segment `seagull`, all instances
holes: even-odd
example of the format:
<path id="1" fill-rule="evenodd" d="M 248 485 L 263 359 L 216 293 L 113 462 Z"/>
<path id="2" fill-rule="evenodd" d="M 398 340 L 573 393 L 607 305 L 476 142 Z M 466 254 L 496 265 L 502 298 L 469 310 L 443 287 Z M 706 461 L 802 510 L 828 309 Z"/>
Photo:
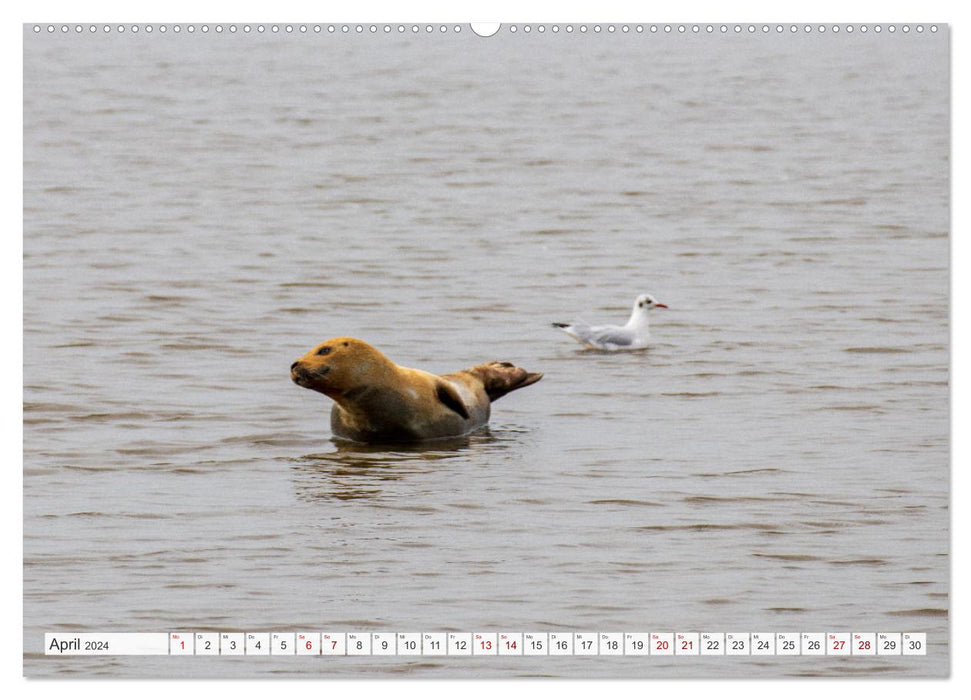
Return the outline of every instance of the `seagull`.
<path id="1" fill-rule="evenodd" d="M 658 302 L 651 294 L 642 294 L 635 299 L 631 316 L 624 326 L 611 325 L 591 326 L 581 323 L 555 323 L 551 325 L 569 335 L 588 348 L 602 350 L 632 350 L 646 347 L 649 339 L 649 311 L 655 308 L 668 308 L 666 304 Z"/>

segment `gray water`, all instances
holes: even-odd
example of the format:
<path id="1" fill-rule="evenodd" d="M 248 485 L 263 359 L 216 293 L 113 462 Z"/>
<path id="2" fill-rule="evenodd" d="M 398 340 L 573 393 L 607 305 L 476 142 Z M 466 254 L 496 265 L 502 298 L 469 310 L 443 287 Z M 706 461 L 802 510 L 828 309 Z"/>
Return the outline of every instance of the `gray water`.
<path id="1" fill-rule="evenodd" d="M 322 675 L 675 677 L 823 675 L 940 676 L 949 673 L 948 34 L 761 35 L 502 33 L 487 39 L 461 34 L 266 34 L 24 34 L 24 665 L 27 676 L 207 676 Z M 578 658 L 59 658 L 42 656 L 45 631 L 926 631 L 927 657 Z M 442 373 L 496 358 L 546 373 L 543 381 L 497 402 L 488 433 L 420 449 L 353 447 L 331 441 L 328 399 L 290 383 L 288 365 L 320 341 L 335 335 L 360 336 L 402 364 Z M 652 316 L 653 347 L 641 353 L 588 352 L 549 326 L 551 321 L 623 322 L 642 291 L 670 305 Z"/>

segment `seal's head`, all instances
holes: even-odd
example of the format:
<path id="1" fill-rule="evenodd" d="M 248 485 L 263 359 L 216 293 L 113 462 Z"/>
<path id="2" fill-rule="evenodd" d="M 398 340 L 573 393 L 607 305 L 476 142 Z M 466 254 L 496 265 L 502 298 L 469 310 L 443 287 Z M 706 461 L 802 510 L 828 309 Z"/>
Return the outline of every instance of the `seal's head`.
<path id="1" fill-rule="evenodd" d="M 379 383 L 395 367 L 383 354 L 363 341 L 348 337 L 337 337 L 326 341 L 317 346 L 293 363 L 290 368 L 291 379 L 298 385 L 324 394 L 336 400 L 358 387 Z"/>

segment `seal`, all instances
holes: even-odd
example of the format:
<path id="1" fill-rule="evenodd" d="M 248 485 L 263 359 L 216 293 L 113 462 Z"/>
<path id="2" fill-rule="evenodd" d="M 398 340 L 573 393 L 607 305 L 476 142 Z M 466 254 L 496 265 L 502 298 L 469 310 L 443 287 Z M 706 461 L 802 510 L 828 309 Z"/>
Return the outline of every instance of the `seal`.
<path id="1" fill-rule="evenodd" d="M 491 411 L 491 403 L 512 391 L 533 384 L 542 378 L 543 374 L 529 372 L 508 362 L 489 362 L 442 376 L 397 365 L 375 348 L 361 340 L 349 337 L 336 337 L 321 343 L 291 365 L 291 380 L 300 386 L 325 394 L 335 402 L 331 411 L 331 428 L 336 437 L 367 443 L 411 442 L 461 436 L 487 424 Z"/>

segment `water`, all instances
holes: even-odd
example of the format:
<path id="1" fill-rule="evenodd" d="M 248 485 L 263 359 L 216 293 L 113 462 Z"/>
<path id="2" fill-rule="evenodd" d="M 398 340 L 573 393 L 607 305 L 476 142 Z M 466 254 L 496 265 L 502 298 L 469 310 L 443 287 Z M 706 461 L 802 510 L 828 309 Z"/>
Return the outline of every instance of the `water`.
<path id="1" fill-rule="evenodd" d="M 26 675 L 207 676 L 354 674 L 430 676 L 603 676 L 946 675 L 948 671 L 948 440 L 948 34 L 764 36 L 532 35 L 318 36 L 34 34 L 27 28 L 24 47 L 24 662 Z M 41 655 L 46 631 L 178 631 L 284 631 L 915 631 L 928 633 L 927 657 L 633 659 L 285 659 L 54 658 Z M 289 382 L 290 362 L 335 334 L 362 337 L 402 364 L 442 372 L 499 358 L 547 374 L 542 382 L 498 401 L 488 433 L 420 450 L 340 446 L 329 440 L 329 400 Z M 589 353 L 549 326 L 550 321 L 624 322 L 641 291 L 671 306 L 653 314 L 655 344 L 646 353 Z"/>

